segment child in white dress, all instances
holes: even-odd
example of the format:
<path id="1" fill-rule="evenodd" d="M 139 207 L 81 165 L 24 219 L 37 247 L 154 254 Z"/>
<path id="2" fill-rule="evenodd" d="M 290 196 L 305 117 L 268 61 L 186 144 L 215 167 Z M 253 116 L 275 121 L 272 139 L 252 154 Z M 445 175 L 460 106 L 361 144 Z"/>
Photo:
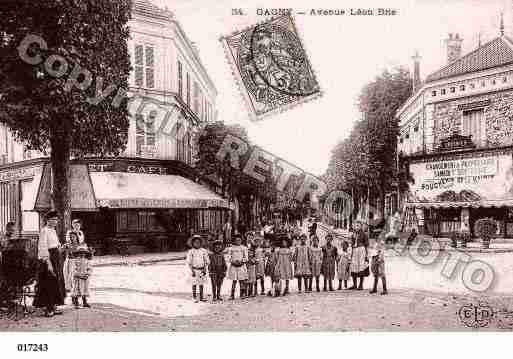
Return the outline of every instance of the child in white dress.
<path id="1" fill-rule="evenodd" d="M 193 300 L 198 303 L 196 291 L 199 285 L 199 301 L 205 302 L 207 300 L 204 297 L 204 287 L 207 277 L 207 269 L 210 262 L 209 257 L 208 251 L 201 247 L 202 243 L 202 238 L 198 235 L 194 235 L 191 240 L 193 248 L 189 249 L 186 259 L 186 263 L 191 270 L 192 282 L 192 288 Z"/>

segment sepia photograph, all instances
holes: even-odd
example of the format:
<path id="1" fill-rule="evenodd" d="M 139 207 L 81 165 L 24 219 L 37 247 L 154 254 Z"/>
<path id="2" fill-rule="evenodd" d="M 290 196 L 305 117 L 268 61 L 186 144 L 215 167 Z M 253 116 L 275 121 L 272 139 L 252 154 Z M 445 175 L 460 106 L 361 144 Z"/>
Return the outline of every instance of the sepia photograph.
<path id="1" fill-rule="evenodd" d="M 513 2 L 506 0 L 346 0 L 213 1 L 199 0 L 1 0 L 0 9 L 0 352 L 22 355 L 27 352 L 43 352 L 60 358 L 87 341 L 92 354 L 116 332 L 126 351 L 151 339 L 172 337 L 204 352 L 222 342 L 237 341 L 236 352 L 260 348 L 276 332 L 283 344 L 295 346 L 299 357 L 316 355 L 300 349 L 302 339 L 351 342 L 358 332 L 369 333 L 362 341 L 380 340 L 383 350 L 391 333 L 400 340 L 407 333 L 421 333 L 434 342 L 441 331 L 450 335 L 509 333 L 513 328 Z M 72 335 L 73 349 L 53 342 L 57 334 Z M 257 356 L 274 350 L 271 344 Z M 357 346 L 349 355 L 361 355 Z"/>

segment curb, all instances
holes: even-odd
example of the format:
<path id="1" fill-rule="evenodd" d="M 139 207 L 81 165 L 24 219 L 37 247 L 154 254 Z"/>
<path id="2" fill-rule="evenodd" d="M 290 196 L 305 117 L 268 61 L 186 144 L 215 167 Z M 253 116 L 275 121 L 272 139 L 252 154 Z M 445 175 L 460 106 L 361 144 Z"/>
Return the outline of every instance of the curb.
<path id="1" fill-rule="evenodd" d="M 143 260 L 131 262 L 128 259 L 124 261 L 117 261 L 115 262 L 103 263 L 94 264 L 91 266 L 96 267 L 103 267 L 118 266 L 139 265 L 145 265 L 163 262 L 168 262 L 184 260 L 187 258 L 185 256 L 181 256 L 179 257 L 156 259 Z"/>

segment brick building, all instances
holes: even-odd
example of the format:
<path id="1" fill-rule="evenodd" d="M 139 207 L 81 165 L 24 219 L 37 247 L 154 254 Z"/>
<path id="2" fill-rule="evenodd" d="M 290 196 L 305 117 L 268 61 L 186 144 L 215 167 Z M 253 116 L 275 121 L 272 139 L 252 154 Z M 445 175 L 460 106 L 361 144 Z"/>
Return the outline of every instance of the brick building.
<path id="1" fill-rule="evenodd" d="M 399 165 L 407 168 L 413 180 L 406 192 L 388 197 L 389 213 L 396 208 L 402 209 L 405 218 L 422 232 L 434 235 L 446 235 L 467 225 L 472 229 L 476 220 L 483 217 L 494 217 L 499 223 L 498 236 L 513 237 L 513 169 L 512 165 L 513 143 L 513 40 L 508 37 L 501 26 L 500 36 L 461 56 L 461 46 L 463 39 L 457 34 L 450 34 L 445 43 L 447 50 L 447 65 L 431 74 L 421 83 L 419 72 L 419 56 L 414 56 L 414 93 L 399 110 L 397 116 L 400 123 L 400 137 L 398 143 Z"/>

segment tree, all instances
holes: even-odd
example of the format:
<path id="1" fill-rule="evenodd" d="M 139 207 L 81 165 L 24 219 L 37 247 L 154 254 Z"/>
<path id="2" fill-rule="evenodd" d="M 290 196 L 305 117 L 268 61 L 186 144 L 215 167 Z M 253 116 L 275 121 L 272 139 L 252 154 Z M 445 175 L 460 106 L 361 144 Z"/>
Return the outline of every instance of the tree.
<path id="1" fill-rule="evenodd" d="M 68 176 L 71 156 L 78 157 L 90 154 L 101 155 L 119 154 L 126 144 L 128 131 L 128 111 L 126 101 L 122 101 L 127 90 L 130 67 L 127 45 L 129 34 L 127 24 L 130 16 L 131 0 L 92 1 L 88 0 L 50 0 L 44 1 L 18 0 L 4 0 L 0 9 L 0 79 L 3 84 L 0 97 L 0 121 L 10 129 L 17 140 L 23 142 L 27 148 L 50 154 L 52 171 L 54 177 L 53 198 L 54 206 L 62 220 L 61 232 L 70 224 L 70 209 Z M 27 34 L 38 39 L 27 44 Z M 35 61 L 39 55 L 41 61 L 27 62 L 23 56 Z M 100 101 L 95 101 L 102 92 L 106 96 Z"/>
<path id="2" fill-rule="evenodd" d="M 328 179 L 329 190 L 343 190 L 348 191 L 353 195 L 354 210 L 358 210 L 358 202 L 368 201 L 374 192 L 376 197 L 381 198 L 381 211 L 383 211 L 385 193 L 405 181 L 406 175 L 399 170 L 396 163 L 397 151 L 397 139 L 399 132 L 399 124 L 395 115 L 400 106 L 406 101 L 411 94 L 412 88 L 412 81 L 408 70 L 400 68 L 391 72 L 387 70 L 383 71 L 376 79 L 363 87 L 358 98 L 357 104 L 362 117 L 356 121 L 349 136 L 334 148 L 326 175 Z"/>

